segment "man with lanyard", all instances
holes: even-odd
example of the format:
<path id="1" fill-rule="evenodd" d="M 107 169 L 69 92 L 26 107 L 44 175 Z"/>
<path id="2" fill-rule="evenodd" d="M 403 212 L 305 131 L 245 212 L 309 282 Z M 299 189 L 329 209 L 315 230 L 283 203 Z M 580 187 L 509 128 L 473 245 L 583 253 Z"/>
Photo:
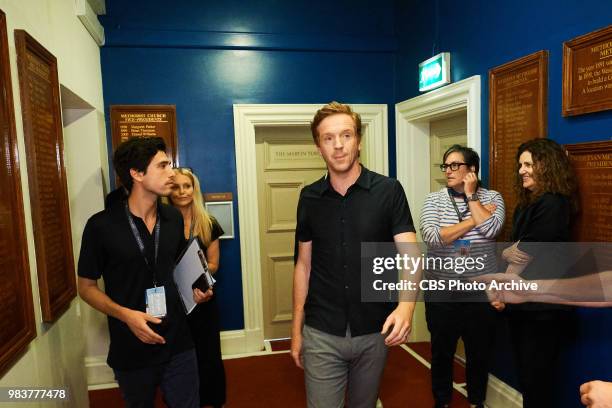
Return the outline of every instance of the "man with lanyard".
<path id="1" fill-rule="evenodd" d="M 454 268 L 448 268 L 441 263 L 425 269 L 427 279 L 436 280 L 446 285 L 446 290 L 425 292 L 427 325 L 431 335 L 432 362 L 431 366 L 432 388 L 436 408 L 448 407 L 452 395 L 452 366 L 459 336 L 464 340 L 466 355 L 466 370 L 468 397 L 471 407 L 482 407 L 486 398 L 489 358 L 492 342 L 494 311 L 484 293 L 478 292 L 473 293 L 448 290 L 450 282 L 465 281 L 476 275 L 496 272 L 494 242 L 504 223 L 504 201 L 498 192 L 480 187 L 478 179 L 479 156 L 473 149 L 454 144 L 443 154 L 443 163 L 440 167 L 447 179 L 447 187 L 427 195 L 421 215 L 421 233 L 424 241 L 428 246 L 428 258 L 439 260 L 455 259 Z M 468 257 L 474 260 L 481 258 L 485 260 L 483 268 L 465 268 Z"/>
<path id="2" fill-rule="evenodd" d="M 94 215 L 89 219 L 84 229 L 78 267 L 80 297 L 90 305 L 108 316 L 110 345 L 107 362 L 113 370 L 127 407 L 153 407 L 156 388 L 160 387 L 168 407 L 198 407 L 198 373 L 195 354 L 185 316 L 172 276 L 175 260 L 183 245 L 183 220 L 181 214 L 172 207 L 160 204 L 158 198 L 170 194 L 174 181 L 174 174 L 165 151 L 166 147 L 161 138 L 132 138 L 120 145 L 114 155 L 113 162 L 117 174 L 129 194 L 125 199 Z M 98 288 L 97 280 L 104 277 L 105 293 Z"/>
<path id="3" fill-rule="evenodd" d="M 291 353 L 296 365 L 304 369 L 308 407 L 343 407 L 347 387 L 348 405 L 353 408 L 372 408 L 376 405 L 380 381 L 386 360 L 388 347 L 406 342 L 410 331 L 415 302 L 385 303 L 361 303 L 361 242 L 416 242 L 416 237 L 408 204 L 402 187 L 398 181 L 372 172 L 360 165 L 361 119 L 348 105 L 333 102 L 318 110 L 311 125 L 313 139 L 327 166 L 328 175 L 303 189 L 298 203 L 296 235 L 298 247 L 294 277 L 293 300 L 294 306 Z"/>

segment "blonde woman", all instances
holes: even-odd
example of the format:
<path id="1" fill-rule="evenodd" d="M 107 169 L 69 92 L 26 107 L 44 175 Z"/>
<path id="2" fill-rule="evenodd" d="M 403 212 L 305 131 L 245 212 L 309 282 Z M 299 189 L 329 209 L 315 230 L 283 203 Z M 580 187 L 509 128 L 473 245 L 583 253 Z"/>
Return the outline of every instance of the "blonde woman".
<path id="1" fill-rule="evenodd" d="M 219 309 L 213 292 L 210 288 L 206 293 L 194 288 L 194 299 L 198 304 L 188 317 L 188 322 L 193 336 L 198 362 L 200 381 L 200 405 L 206 407 L 222 407 L 225 402 L 225 372 L 221 356 L 220 339 Z M 175 173 L 175 184 L 169 199 L 171 204 L 181 211 L 184 221 L 184 233 L 185 239 L 196 238 L 206 255 L 210 272 L 214 274 L 218 270 L 220 257 L 219 238 L 224 232 L 216 220 L 205 210 L 199 181 L 195 174 L 189 168 L 176 168 Z"/>

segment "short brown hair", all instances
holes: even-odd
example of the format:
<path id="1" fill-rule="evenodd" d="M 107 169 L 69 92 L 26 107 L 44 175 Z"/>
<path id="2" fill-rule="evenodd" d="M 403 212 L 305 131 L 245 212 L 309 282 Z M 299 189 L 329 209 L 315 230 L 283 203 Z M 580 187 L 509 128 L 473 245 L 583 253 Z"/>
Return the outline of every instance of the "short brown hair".
<path id="1" fill-rule="evenodd" d="M 361 118 L 359 114 L 353 111 L 349 105 L 340 103 L 335 101 L 332 101 L 317 111 L 311 123 L 311 131 L 314 142 L 318 147 L 319 143 L 319 136 L 317 128 L 324 119 L 330 116 L 338 114 L 347 114 L 352 118 L 355 126 L 355 131 L 358 138 L 360 141 L 362 134 L 362 127 Z"/>

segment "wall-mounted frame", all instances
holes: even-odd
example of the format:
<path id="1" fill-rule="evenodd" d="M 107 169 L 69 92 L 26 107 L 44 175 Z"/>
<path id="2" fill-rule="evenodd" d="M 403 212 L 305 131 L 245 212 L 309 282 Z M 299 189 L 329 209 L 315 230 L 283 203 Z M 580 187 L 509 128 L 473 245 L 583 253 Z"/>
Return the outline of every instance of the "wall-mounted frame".
<path id="1" fill-rule="evenodd" d="M 563 116 L 570 116 L 612 109 L 612 77 L 609 73 L 612 69 L 612 25 L 575 38 L 563 43 L 563 83 L 562 112 Z"/>
<path id="2" fill-rule="evenodd" d="M 43 320 L 47 322 L 53 322 L 68 308 L 71 301 L 76 295 L 76 283 L 70 222 L 69 203 L 65 166 L 57 65 L 56 58 L 24 30 L 15 30 L 15 34 L 23 124 L 26 147 L 31 210 L 34 232 L 38 279 Z"/>
<path id="3" fill-rule="evenodd" d="M 176 109 L 175 105 L 110 105 L 110 115 L 112 147 L 114 151 L 120 143 L 133 137 L 153 136 L 160 137 L 165 141 L 168 154 L 175 166 L 179 166 L 176 114 Z"/>
<path id="4" fill-rule="evenodd" d="M 11 365 L 21 354 L 36 334 L 31 283 L 27 249 L 27 243 L 20 175 L 20 162 L 18 153 L 8 46 L 6 15 L 0 9 L 0 143 L 3 147 L 0 151 L 0 191 L 4 192 L 0 196 L 0 268 L 2 272 L 0 282 L 0 351 L 0 378 Z"/>
<path id="5" fill-rule="evenodd" d="M 606 141 L 582 143 L 564 145 L 573 166 L 578 183 L 579 212 L 572 221 L 572 240 L 582 242 L 612 242 L 612 231 L 610 227 L 612 223 L 612 140 Z"/>
<path id="6" fill-rule="evenodd" d="M 541 50 L 489 70 L 489 180 L 491 188 L 501 193 L 505 200 L 506 220 L 512 220 L 512 212 L 517 204 L 513 188 L 516 171 L 515 155 L 519 145 L 527 140 L 539 137 L 546 137 L 547 133 L 548 58 L 549 54 L 547 50 Z M 510 240 L 512 222 L 506 221 L 499 237 L 500 240 Z"/>
<path id="7" fill-rule="evenodd" d="M 220 225 L 224 231 L 224 234 L 219 239 L 233 239 L 235 235 L 233 211 L 233 201 L 213 201 L 211 202 L 206 202 L 205 205 L 206 209 L 211 215 L 215 217 Z"/>

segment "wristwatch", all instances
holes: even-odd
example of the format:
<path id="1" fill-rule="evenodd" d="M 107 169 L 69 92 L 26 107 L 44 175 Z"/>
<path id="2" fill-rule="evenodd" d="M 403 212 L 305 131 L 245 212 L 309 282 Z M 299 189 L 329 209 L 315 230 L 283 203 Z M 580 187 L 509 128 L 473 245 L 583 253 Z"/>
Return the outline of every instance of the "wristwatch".
<path id="1" fill-rule="evenodd" d="M 477 193 L 472 193 L 474 194 L 468 195 L 466 196 L 468 201 L 478 201 L 479 199 Z"/>

